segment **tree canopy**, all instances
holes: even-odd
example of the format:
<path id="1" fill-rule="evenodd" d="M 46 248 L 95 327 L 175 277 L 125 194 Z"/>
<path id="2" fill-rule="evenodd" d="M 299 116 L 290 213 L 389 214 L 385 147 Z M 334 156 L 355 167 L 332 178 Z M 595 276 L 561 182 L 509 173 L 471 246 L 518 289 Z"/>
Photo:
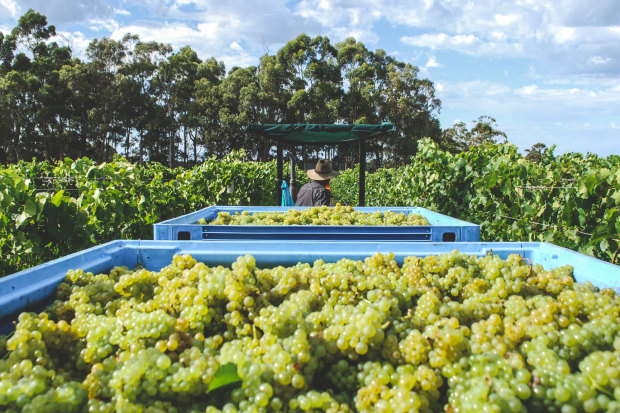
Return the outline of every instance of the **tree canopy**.
<path id="1" fill-rule="evenodd" d="M 245 129 L 249 123 L 370 123 L 393 122 L 397 132 L 369 142 L 367 150 L 377 166 L 394 166 L 407 163 L 416 152 L 418 140 L 425 137 L 466 149 L 459 136 L 442 133 L 437 116 L 441 105 L 431 81 L 420 77 L 418 67 L 397 60 L 380 49 L 373 51 L 351 37 L 334 45 L 327 37 L 302 34 L 287 43 L 273 55 L 264 54 L 256 66 L 227 68 L 214 57 L 202 58 L 188 46 L 176 51 L 168 44 L 141 41 L 137 35 L 129 34 L 118 40 L 108 38 L 94 39 L 88 46 L 85 61 L 73 57 L 70 48 L 53 41 L 56 33 L 53 25 L 48 25 L 46 17 L 30 9 L 9 34 L 0 34 L 0 162 L 7 163 L 21 160 L 89 157 L 100 162 L 111 159 L 117 153 L 135 161 L 158 161 L 172 166 L 194 164 L 212 156 L 221 157 L 233 150 L 244 149 L 249 159 L 267 161 L 273 157 L 275 142 L 249 134 Z M 357 149 L 347 146 L 331 148 L 330 155 L 340 161 L 356 162 Z M 471 139 L 500 136 L 488 122 L 489 129 L 473 129 Z"/>

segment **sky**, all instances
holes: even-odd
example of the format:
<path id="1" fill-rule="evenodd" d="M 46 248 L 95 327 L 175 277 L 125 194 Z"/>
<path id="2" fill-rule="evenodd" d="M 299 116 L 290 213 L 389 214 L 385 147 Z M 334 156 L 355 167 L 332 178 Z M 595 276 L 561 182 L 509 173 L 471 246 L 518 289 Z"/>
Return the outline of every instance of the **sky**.
<path id="1" fill-rule="evenodd" d="M 264 53 L 274 54 L 286 43 L 301 34 L 328 36 L 333 45 L 351 36 L 371 50 L 383 49 L 394 58 L 418 66 L 421 76 L 433 82 L 442 105 L 438 116 L 443 130 L 460 121 L 472 127 L 481 115 L 495 118 L 497 128 L 507 134 L 508 141 L 517 145 L 522 153 L 538 142 L 555 147 L 556 156 L 566 152 L 595 153 L 601 156 L 620 155 L 620 0 L 498 0 L 487 2 L 466 0 L 79 0 L 0 0 L 0 31 L 8 33 L 29 8 L 46 16 L 49 24 L 54 25 L 62 40 L 73 48 L 74 56 L 86 61 L 85 49 L 92 39 L 107 37 L 120 40 L 125 33 L 137 34 L 142 41 L 154 41 L 171 44 L 175 51 L 188 44 L 202 60 L 213 57 L 225 63 L 226 68 L 255 66 Z"/>

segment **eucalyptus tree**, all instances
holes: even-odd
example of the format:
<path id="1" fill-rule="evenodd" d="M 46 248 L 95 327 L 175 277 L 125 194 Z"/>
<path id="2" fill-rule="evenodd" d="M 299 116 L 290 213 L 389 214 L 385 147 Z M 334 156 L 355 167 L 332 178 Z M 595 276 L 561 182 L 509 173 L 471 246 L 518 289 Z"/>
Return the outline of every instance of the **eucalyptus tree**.
<path id="1" fill-rule="evenodd" d="M 199 64 L 195 85 L 194 98 L 189 107 L 189 119 L 196 132 L 193 138 L 193 158 L 194 162 L 198 162 L 198 147 L 200 146 L 206 149 L 206 155 L 211 155 L 210 144 L 218 141 L 220 125 L 219 114 L 222 104 L 222 100 L 220 86 L 222 81 L 226 74 L 224 63 L 218 61 L 214 58 L 210 58 Z"/>
<path id="2" fill-rule="evenodd" d="M 127 50 L 125 62 L 119 69 L 117 75 L 121 93 L 123 97 L 121 114 L 121 118 L 125 131 L 125 152 L 127 157 L 131 156 L 130 149 L 136 147 L 131 138 L 133 134 L 137 135 L 137 159 L 141 164 L 146 156 L 146 148 L 150 146 L 144 140 L 148 126 L 153 124 L 150 119 L 157 116 L 152 91 L 151 83 L 160 65 L 172 52 L 172 47 L 168 44 L 153 42 L 142 42 L 137 35 L 126 34 L 123 38 Z"/>
<path id="3" fill-rule="evenodd" d="M 417 141 L 423 137 L 439 138 L 441 131 L 436 115 L 440 107 L 440 101 L 436 98 L 434 86 L 430 80 L 419 78 L 419 69 L 411 64 L 398 61 L 382 50 L 370 51 L 362 43 L 348 37 L 344 42 L 337 44 L 338 58 L 344 82 L 344 94 L 339 112 L 345 123 L 378 123 L 388 121 L 394 123 L 396 132 L 367 142 L 368 152 L 375 154 L 375 166 L 378 167 L 387 162 L 394 166 L 408 162 L 417 149 Z"/>
<path id="4" fill-rule="evenodd" d="M 332 45 L 327 37 L 319 36 L 312 38 L 305 34 L 301 34 L 295 39 L 286 43 L 276 54 L 276 67 L 279 71 L 278 79 L 282 84 L 281 94 L 287 98 L 288 122 L 331 123 L 338 121 L 338 108 L 342 93 L 342 82 L 336 48 Z"/>
<path id="5" fill-rule="evenodd" d="M 343 81 L 344 93 L 341 104 L 339 108 L 339 114 L 343 121 L 348 124 L 363 123 L 376 123 L 379 121 L 377 112 L 375 106 L 376 105 L 374 93 L 376 72 L 373 62 L 374 58 L 374 53 L 366 48 L 364 44 L 355 40 L 354 38 L 348 38 L 343 42 L 336 44 L 338 62 L 341 69 L 341 74 Z"/>
<path id="6" fill-rule="evenodd" d="M 197 55 L 189 46 L 185 46 L 180 51 L 169 56 L 167 60 L 160 63 L 158 70 L 151 82 L 157 103 L 162 106 L 165 110 L 168 127 L 166 132 L 168 145 L 167 149 L 168 165 L 172 168 L 177 158 L 177 145 L 180 140 L 179 134 L 181 130 L 185 136 L 188 108 L 194 93 L 194 86 L 198 67 L 201 62 Z M 186 158 L 186 150 L 182 155 Z"/>
<path id="7" fill-rule="evenodd" d="M 469 129 L 466 123 L 461 121 L 454 124 L 453 126 L 442 131 L 442 141 L 450 146 L 453 152 L 460 152 L 469 150 L 472 146 L 500 143 L 507 143 L 507 135 L 503 132 L 497 129 L 496 121 L 493 117 L 482 115 L 477 120 L 472 122 L 473 126 Z"/>
<path id="8" fill-rule="evenodd" d="M 64 136 L 67 143 L 72 150 L 71 157 L 86 157 L 96 158 L 96 152 L 90 138 L 96 136 L 97 125 L 90 115 L 98 103 L 94 98 L 98 93 L 98 85 L 96 74 L 88 64 L 76 60 L 73 65 L 66 65 L 61 68 L 59 75 L 61 80 L 69 92 L 68 98 L 64 101 L 70 114 Z"/>
<path id="9" fill-rule="evenodd" d="M 340 70 L 340 66 L 337 59 L 337 50 L 330 42 L 328 38 L 324 36 L 318 36 L 311 40 L 310 47 L 309 60 L 304 74 L 308 84 L 309 110 L 307 116 L 307 121 L 311 123 L 336 123 L 339 119 L 339 115 L 338 111 L 341 100 L 344 94 L 342 77 Z"/>
<path id="10" fill-rule="evenodd" d="M 110 159 L 113 151 L 122 138 L 120 109 L 122 100 L 116 75 L 124 63 L 127 52 L 126 43 L 108 38 L 93 40 L 87 47 L 86 52 L 89 59 L 87 66 L 96 86 L 91 96 L 95 102 L 88 116 L 95 126 L 92 132 L 98 161 L 104 161 Z"/>
<path id="11" fill-rule="evenodd" d="M 14 132 L 14 117 L 12 111 L 13 106 L 12 99 L 7 83 L 6 74 L 12 70 L 13 57 L 16 45 L 14 36 L 9 35 L 6 36 L 0 31 L 0 163 L 7 163 L 10 157 L 9 152 L 13 146 L 13 141 L 16 135 Z"/>
<path id="12" fill-rule="evenodd" d="M 260 58 L 260 62 L 257 68 L 257 75 L 259 94 L 259 99 L 261 107 L 257 120 L 261 123 L 285 123 L 289 121 L 287 105 L 293 93 L 288 85 L 290 76 L 283 65 L 279 62 L 277 56 L 266 54 Z"/>
<path id="13" fill-rule="evenodd" d="M 0 32 L 0 76 L 4 76 L 7 73 L 12 70 L 14 54 L 17 46 L 16 42 L 15 35 L 11 33 L 5 36 L 4 33 Z"/>
<path id="14" fill-rule="evenodd" d="M 308 62 L 308 55 L 311 39 L 307 34 L 302 34 L 295 39 L 288 42 L 281 48 L 278 51 L 276 55 L 276 65 L 275 69 L 280 72 L 278 80 L 281 82 L 279 93 L 286 101 L 286 107 L 283 120 L 287 123 L 300 123 L 305 122 L 305 116 L 308 110 L 307 87 L 307 81 L 305 78 L 305 73 Z"/>
<path id="15" fill-rule="evenodd" d="M 525 159 L 526 159 L 532 162 L 539 163 L 542 161 L 543 154 L 544 154 L 550 149 L 543 143 L 539 142 L 535 144 L 529 149 L 525 149 L 526 154 Z"/>
<path id="16" fill-rule="evenodd" d="M 381 141 L 381 150 L 385 154 L 378 154 L 377 159 L 383 157 L 392 166 L 401 165 L 410 161 L 411 156 L 417 152 L 417 141 L 425 137 L 429 137 L 437 141 L 441 135 L 441 130 L 439 122 L 436 116 L 440 107 L 440 101 L 435 95 L 434 83 L 427 79 L 418 78 L 419 71 L 417 67 L 408 63 L 396 62 L 390 62 L 386 67 L 385 84 L 380 93 L 382 106 L 380 120 L 390 120 L 395 126 L 396 132 L 385 136 Z"/>
<path id="17" fill-rule="evenodd" d="M 280 103 L 286 103 L 283 121 L 287 123 L 335 123 L 340 120 L 338 111 L 343 94 L 343 85 L 336 50 L 327 37 L 319 36 L 311 38 L 307 34 L 302 34 L 290 41 L 277 52 L 274 70 L 278 77 L 273 76 L 273 80 L 280 80 L 282 85 L 279 91 Z M 320 147 L 311 147 L 317 153 Z M 306 151 L 304 147 L 304 161 Z"/>
<path id="18" fill-rule="evenodd" d="M 290 75 L 275 55 L 264 54 L 260 59 L 260 63 L 257 69 L 258 95 L 258 110 L 256 116 L 256 123 L 286 123 L 290 122 L 288 104 L 293 93 L 288 86 Z M 252 138 L 258 143 L 256 158 L 261 161 L 268 161 L 273 143 L 270 139 L 265 137 L 256 136 Z"/>
<path id="19" fill-rule="evenodd" d="M 343 92 L 338 109 L 340 121 L 347 124 L 368 123 L 378 123 L 382 120 L 379 111 L 380 103 L 376 91 L 377 69 L 379 65 L 376 62 L 377 58 L 373 52 L 367 49 L 364 44 L 351 37 L 341 42 L 336 44 L 336 54 L 343 86 Z M 359 153 L 350 145 L 341 145 L 338 149 L 338 157 L 350 164 L 357 160 Z M 378 144 L 376 139 L 365 144 L 370 153 L 377 152 L 375 148 Z"/>
<path id="20" fill-rule="evenodd" d="M 255 122 L 259 119 L 258 80 L 256 67 L 243 68 L 233 67 L 219 85 L 219 91 L 222 103 L 219 112 L 219 136 L 208 142 L 209 150 L 218 156 L 222 156 L 233 150 L 245 149 L 248 155 L 255 157 L 258 152 L 257 144 L 253 137 L 248 137 L 244 128 L 250 123 Z"/>
<path id="21" fill-rule="evenodd" d="M 34 156 L 40 155 L 46 158 L 50 155 L 50 151 L 57 147 L 58 135 L 59 112 L 64 105 L 58 103 L 59 96 L 58 69 L 70 61 L 70 50 L 66 47 L 61 47 L 55 42 L 49 40 L 56 35 L 54 26 L 48 25 L 45 16 L 29 9 L 19 20 L 17 25 L 8 35 L 0 37 L 0 73 L 3 79 L 0 88 L 0 103 L 4 108 L 1 124 L 5 132 L 2 147 L 4 148 L 2 157 L 4 161 L 14 161 Z"/>

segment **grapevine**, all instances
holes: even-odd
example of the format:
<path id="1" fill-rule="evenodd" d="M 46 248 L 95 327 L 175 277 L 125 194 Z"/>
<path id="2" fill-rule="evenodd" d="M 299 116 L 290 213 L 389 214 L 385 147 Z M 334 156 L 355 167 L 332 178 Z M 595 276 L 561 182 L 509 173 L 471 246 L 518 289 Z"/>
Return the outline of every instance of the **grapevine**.
<path id="1" fill-rule="evenodd" d="M 0 406 L 7 411 L 115 412 L 124 411 L 268 412 L 272 411 L 381 412 L 595 412 L 620 411 L 620 297 L 614 292 L 575 282 L 569 266 L 546 270 L 515 254 L 503 259 L 495 255 L 476 257 L 453 251 L 445 255 L 407 258 L 399 265 L 390 254 L 376 254 L 363 260 L 342 259 L 332 264 L 319 260 L 287 267 L 259 268 L 252 256 L 242 256 L 229 266 L 208 266 L 187 255 L 178 255 L 160 271 L 119 267 L 104 275 L 71 270 L 57 289 L 54 302 L 42 313 L 21 313 L 13 333 L 0 342 Z"/>

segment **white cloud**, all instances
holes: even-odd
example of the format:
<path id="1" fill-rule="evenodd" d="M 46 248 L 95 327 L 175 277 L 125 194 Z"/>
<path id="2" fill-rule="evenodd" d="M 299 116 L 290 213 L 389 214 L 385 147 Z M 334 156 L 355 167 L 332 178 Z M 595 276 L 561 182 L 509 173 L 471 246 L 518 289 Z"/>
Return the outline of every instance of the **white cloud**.
<path id="1" fill-rule="evenodd" d="M 19 14 L 19 9 L 15 0 L 0 0 L 0 15 L 13 17 L 13 19 L 18 18 Z"/>
<path id="2" fill-rule="evenodd" d="M 230 47 L 231 49 L 239 52 L 243 52 L 243 48 L 236 42 L 232 42 L 230 45 Z"/>
<path id="3" fill-rule="evenodd" d="M 380 39 L 373 27 L 376 22 L 382 18 L 381 1 L 375 4 L 368 0 L 353 1 L 347 0 L 338 1 L 324 0 L 300 0 L 293 11 L 295 15 L 302 17 L 309 22 L 316 22 L 321 27 L 314 27 L 314 29 L 326 35 L 335 42 L 351 37 L 365 44 L 374 44 Z"/>
<path id="4" fill-rule="evenodd" d="M 588 62 L 594 65 L 603 65 L 609 63 L 611 59 L 607 57 L 599 56 L 592 56 L 589 60 Z"/>
<path id="5" fill-rule="evenodd" d="M 121 25 L 116 21 L 112 19 L 105 19 L 107 20 L 99 19 L 90 19 L 89 22 L 88 27 L 91 31 L 99 33 L 104 33 L 99 36 L 104 37 L 109 37 L 109 33 L 112 33 L 117 30 L 122 30 Z"/>
<path id="6" fill-rule="evenodd" d="M 431 68 L 442 67 L 442 66 L 437 60 L 435 56 L 430 56 L 425 66 L 424 66 L 426 69 Z"/>
<path id="7" fill-rule="evenodd" d="M 543 83 L 511 88 L 504 84 L 486 81 L 451 82 L 443 81 L 440 88 L 435 88 L 442 103 L 440 118 L 443 127 L 449 127 L 455 118 L 466 119 L 466 123 L 475 120 L 481 115 L 489 115 L 497 120 L 498 128 L 507 133 L 509 141 L 514 143 L 522 150 L 529 148 L 537 142 L 543 142 L 548 146 L 557 145 L 558 154 L 569 151 L 585 153 L 594 151 L 605 156 L 620 153 L 620 128 L 617 121 L 620 110 L 620 95 L 618 91 L 618 85 L 611 82 L 597 82 L 597 78 L 582 81 L 585 86 L 573 85 L 563 85 L 564 80 L 555 80 Z"/>
<path id="8" fill-rule="evenodd" d="M 116 8 L 115 7 L 114 12 L 116 15 L 129 16 L 131 15 L 131 12 L 125 9 L 120 9 Z"/>
<path id="9" fill-rule="evenodd" d="M 222 20 L 199 24 L 195 29 L 179 22 L 172 23 L 135 25 L 116 29 L 110 37 L 119 40 L 127 32 L 136 34 L 144 41 L 154 41 L 172 44 L 175 51 L 189 44 L 202 60 L 213 56 L 218 60 L 223 61 L 228 69 L 234 66 L 240 66 L 245 67 L 257 64 L 257 60 L 255 54 L 249 52 L 242 47 L 242 40 L 237 39 L 233 34 L 243 23 L 239 20 L 234 19 Z"/>
<path id="10" fill-rule="evenodd" d="M 529 1 L 501 0 L 493 2 L 464 2 L 449 0 L 427 0 L 422 2 L 407 0 L 358 0 L 301 0 L 295 9 L 299 15 L 315 21 L 328 28 L 339 27 L 329 33 L 342 35 L 347 32 L 358 32 L 367 39 L 375 39 L 367 32 L 383 21 L 398 25 L 402 42 L 413 47 L 434 50 L 451 50 L 471 55 L 513 58 L 518 57 L 531 59 L 541 62 L 559 72 L 620 76 L 620 32 L 617 27 L 620 20 L 620 9 L 616 0 L 601 0 L 594 3 L 577 0 L 543 0 Z M 407 34 L 408 28 L 415 29 L 415 34 Z"/>
<path id="11" fill-rule="evenodd" d="M 576 37 L 576 29 L 570 27 L 560 26 L 552 29 L 552 34 L 555 41 L 559 44 L 571 43 L 575 41 Z"/>
<path id="12" fill-rule="evenodd" d="M 507 41 L 501 36 L 497 36 L 493 33 L 490 33 L 494 40 L 484 41 L 474 34 L 462 35 L 451 35 L 444 33 L 438 33 L 436 34 L 425 34 L 413 36 L 404 36 L 399 40 L 405 44 L 421 48 L 427 48 L 435 51 L 440 50 L 451 50 L 470 55 L 485 56 L 503 56 L 510 54 L 513 56 L 521 54 L 521 45 Z"/>
<path id="13" fill-rule="evenodd" d="M 495 22 L 499 25 L 509 25 L 514 23 L 518 21 L 520 17 L 516 14 L 495 14 L 494 17 Z"/>
<path id="14" fill-rule="evenodd" d="M 536 85 L 527 85 L 529 86 L 524 86 L 521 88 L 517 89 L 516 93 L 519 95 L 524 96 L 531 96 L 539 92 L 538 86 Z"/>
<path id="15" fill-rule="evenodd" d="M 45 14 L 51 23 L 57 25 L 67 22 L 90 22 L 90 28 L 104 35 L 116 30 L 110 22 L 116 18 L 129 19 L 134 10 L 140 10 L 142 16 L 133 13 L 135 20 L 126 29 L 149 26 L 148 21 L 163 21 L 170 25 L 179 24 L 206 35 L 214 42 L 216 37 L 223 38 L 221 51 L 233 41 L 246 41 L 245 49 L 258 55 L 270 49 L 275 49 L 302 32 L 327 35 L 335 42 L 351 36 L 371 47 L 381 40 L 377 31 L 378 24 L 392 24 L 401 34 L 401 41 L 411 47 L 435 51 L 450 50 L 474 56 L 485 57 L 527 58 L 567 74 L 595 74 L 620 77 L 620 9 L 616 0 L 598 0 L 594 3 L 577 0 L 499 0 L 491 3 L 448 0 L 301 0 L 292 3 L 285 0 L 139 0 L 91 0 L 77 3 L 73 0 L 0 0 L 0 11 L 4 8 L 13 18 L 31 7 Z M 163 36 L 155 40 L 167 41 Z M 231 24 L 232 20 L 243 24 Z"/>
<path id="16" fill-rule="evenodd" d="M 32 9 L 46 16 L 49 24 L 56 25 L 79 21 L 86 21 L 92 18 L 103 19 L 114 17 L 114 8 L 110 4 L 110 0 L 90 0 L 86 1 L 64 0 L 19 0 L 19 5 L 17 9 L 18 15 L 23 15 L 28 9 Z M 7 0 L 0 0 L 0 1 L 7 2 Z M 9 4 L 13 1 L 8 0 Z"/>

